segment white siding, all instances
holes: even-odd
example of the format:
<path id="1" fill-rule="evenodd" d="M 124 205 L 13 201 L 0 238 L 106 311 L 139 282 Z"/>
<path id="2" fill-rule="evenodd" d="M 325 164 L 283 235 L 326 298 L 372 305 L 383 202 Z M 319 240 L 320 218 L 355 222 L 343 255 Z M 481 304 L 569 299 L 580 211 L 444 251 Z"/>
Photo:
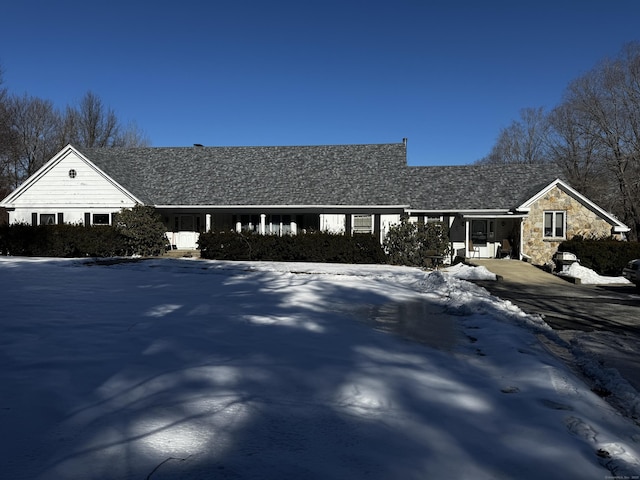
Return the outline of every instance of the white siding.
<path id="1" fill-rule="evenodd" d="M 55 214 L 56 218 L 61 212 L 65 223 L 84 223 L 84 213 L 97 214 L 109 214 L 135 205 L 135 199 L 92 164 L 87 162 L 72 149 L 66 151 L 46 165 L 10 196 L 6 199 L 9 209 L 9 223 L 31 223 L 33 213 L 42 214 Z M 75 177 L 71 179 L 70 170 L 75 170 Z"/>
<path id="2" fill-rule="evenodd" d="M 15 208 L 27 208 L 86 207 L 114 207 L 118 209 L 124 207 L 130 207 L 135 204 L 128 195 L 118 188 L 96 169 L 72 153 L 65 157 L 19 195 L 13 202 Z M 72 169 L 76 171 L 76 177 L 71 179 L 68 172 Z"/>

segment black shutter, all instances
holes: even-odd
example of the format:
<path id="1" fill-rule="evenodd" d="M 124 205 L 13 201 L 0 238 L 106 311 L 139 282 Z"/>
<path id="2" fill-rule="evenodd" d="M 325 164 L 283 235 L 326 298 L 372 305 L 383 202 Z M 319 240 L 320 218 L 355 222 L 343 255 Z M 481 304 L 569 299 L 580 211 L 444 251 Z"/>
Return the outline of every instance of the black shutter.
<path id="1" fill-rule="evenodd" d="M 84 214 L 84 225 L 88 227 L 89 226 L 91 225 L 91 214 L 87 212 L 85 213 Z"/>
<path id="2" fill-rule="evenodd" d="M 57 215 L 57 223 L 59 224 L 63 224 L 64 222 L 64 214 L 61 212 L 60 211 Z"/>
<path id="3" fill-rule="evenodd" d="M 34 227 L 35 226 L 38 224 L 38 214 L 34 212 L 31 214 L 32 220 L 31 218 L 31 223 Z"/>

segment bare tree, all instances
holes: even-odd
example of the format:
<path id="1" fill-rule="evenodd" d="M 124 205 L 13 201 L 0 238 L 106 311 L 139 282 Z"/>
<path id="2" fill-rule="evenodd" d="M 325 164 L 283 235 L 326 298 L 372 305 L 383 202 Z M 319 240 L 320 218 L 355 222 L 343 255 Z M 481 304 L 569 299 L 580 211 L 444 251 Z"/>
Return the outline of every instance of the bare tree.
<path id="1" fill-rule="evenodd" d="M 89 148 L 98 147 L 110 147 L 114 145 L 119 133 L 119 127 L 117 118 L 113 110 L 104 106 L 101 99 L 89 90 L 81 100 L 78 108 L 69 107 L 66 114 L 68 118 L 63 122 L 69 126 L 70 143 Z"/>
<path id="2" fill-rule="evenodd" d="M 593 127 L 589 118 L 585 118 L 569 100 L 565 100 L 562 104 L 555 108 L 548 116 L 550 128 L 548 139 L 548 150 L 550 159 L 560 166 L 569 183 L 590 198 L 610 210 L 614 209 L 616 200 L 610 195 L 611 189 L 610 175 L 603 164 L 599 145 L 592 135 Z"/>
<path id="3" fill-rule="evenodd" d="M 65 114 L 61 121 L 59 129 L 60 144 L 65 145 L 69 143 L 79 147 L 127 147 L 146 146 L 150 143 L 144 132 L 133 122 L 129 123 L 126 127 L 122 127 L 115 113 L 111 108 L 105 107 L 101 99 L 94 93 L 89 90 L 81 100 L 78 107 L 68 106 Z"/>
<path id="4" fill-rule="evenodd" d="M 589 125 L 588 134 L 596 144 L 602 161 L 615 180 L 620 200 L 618 210 L 624 220 L 632 229 L 632 237 L 637 239 L 637 235 L 640 230 L 640 43 L 626 45 L 618 58 L 605 60 L 594 69 L 570 84 L 567 99 L 576 110 L 584 125 Z"/>
<path id="5" fill-rule="evenodd" d="M 126 127 L 120 129 L 120 133 L 114 141 L 114 146 L 131 148 L 136 147 L 145 147 L 151 145 L 151 142 L 147 135 L 137 124 L 138 123 L 132 121 L 128 123 Z"/>
<path id="6" fill-rule="evenodd" d="M 3 81 L 3 71 L 0 66 L 0 198 L 4 198 L 14 187 L 15 183 L 12 179 L 14 153 L 18 143 L 17 138 L 11 128 L 10 114 L 8 102 L 9 97 L 6 88 L 2 87 Z"/>
<path id="7" fill-rule="evenodd" d="M 11 130 L 17 142 L 13 152 L 13 164 L 12 179 L 15 187 L 19 185 L 25 178 L 31 175 L 55 154 L 59 148 L 57 131 L 59 123 L 59 115 L 51 101 L 25 95 L 21 97 L 11 97 L 8 102 Z"/>
<path id="8" fill-rule="evenodd" d="M 525 108 L 520 111 L 520 120 L 512 122 L 511 126 L 501 129 L 496 142 L 489 155 L 482 159 L 479 163 L 496 164 L 505 164 L 516 163 L 525 164 L 542 163 L 548 161 L 548 154 L 546 147 L 548 140 L 549 125 L 543 108 Z"/>

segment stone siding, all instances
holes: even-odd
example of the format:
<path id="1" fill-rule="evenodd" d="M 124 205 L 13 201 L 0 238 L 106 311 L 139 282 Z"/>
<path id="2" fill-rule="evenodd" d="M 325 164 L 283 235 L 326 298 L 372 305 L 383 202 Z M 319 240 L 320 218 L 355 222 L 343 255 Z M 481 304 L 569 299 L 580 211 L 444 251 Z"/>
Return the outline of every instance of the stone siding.
<path id="1" fill-rule="evenodd" d="M 565 221 L 567 226 L 566 239 L 570 239 L 577 235 L 587 237 L 605 237 L 612 234 L 612 226 L 598 215 L 561 189 L 556 186 L 532 205 L 528 217 L 523 220 L 523 253 L 531 258 L 532 263 L 538 265 L 544 265 L 552 262 L 553 256 L 564 239 L 544 239 L 544 211 L 566 211 Z"/>

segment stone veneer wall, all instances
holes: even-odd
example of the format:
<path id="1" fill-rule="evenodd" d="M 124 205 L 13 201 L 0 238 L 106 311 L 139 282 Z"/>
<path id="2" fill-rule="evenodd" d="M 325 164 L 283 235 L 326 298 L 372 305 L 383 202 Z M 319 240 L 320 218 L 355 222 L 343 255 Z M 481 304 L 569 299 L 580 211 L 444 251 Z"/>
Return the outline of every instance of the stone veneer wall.
<path id="1" fill-rule="evenodd" d="M 544 216 L 544 211 L 554 210 L 567 212 L 565 220 L 567 225 L 566 239 L 570 239 L 577 235 L 581 235 L 585 237 L 604 237 L 612 235 L 612 226 L 592 211 L 556 186 L 532 205 L 528 217 L 523 220 L 523 253 L 531 258 L 532 264 L 543 265 L 550 263 L 560 244 L 564 239 L 552 240 L 543 238 Z"/>

